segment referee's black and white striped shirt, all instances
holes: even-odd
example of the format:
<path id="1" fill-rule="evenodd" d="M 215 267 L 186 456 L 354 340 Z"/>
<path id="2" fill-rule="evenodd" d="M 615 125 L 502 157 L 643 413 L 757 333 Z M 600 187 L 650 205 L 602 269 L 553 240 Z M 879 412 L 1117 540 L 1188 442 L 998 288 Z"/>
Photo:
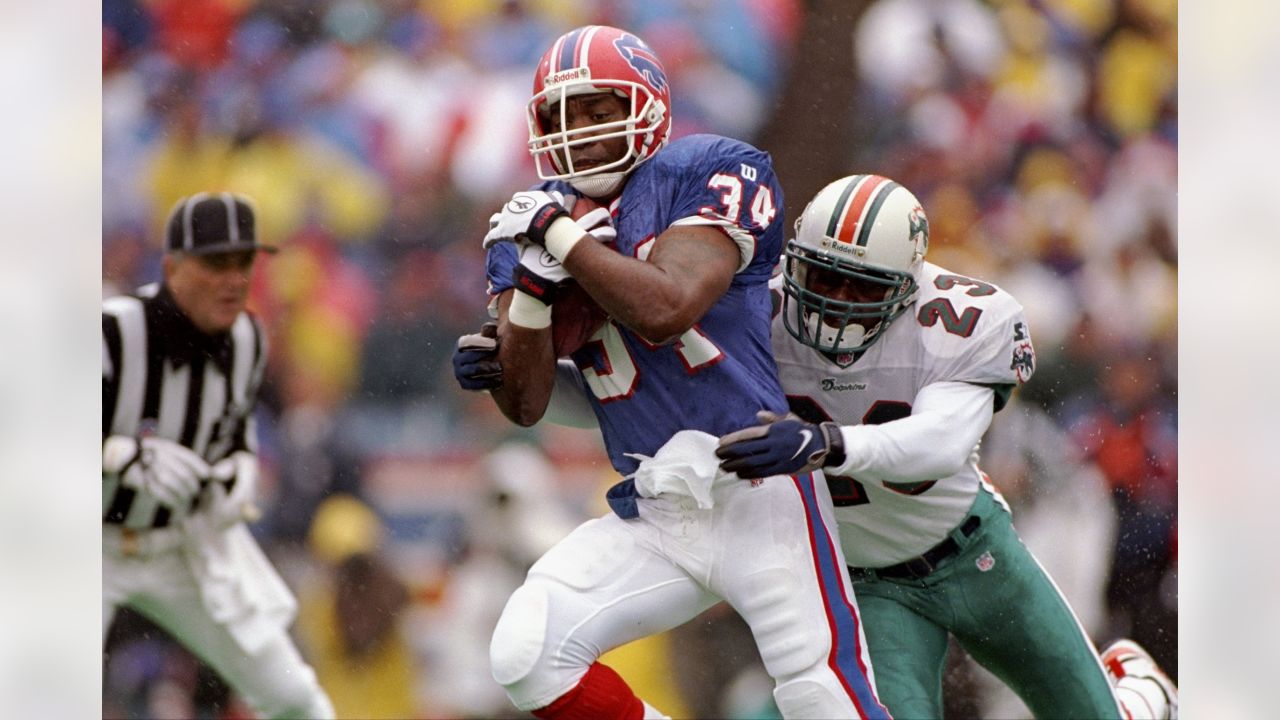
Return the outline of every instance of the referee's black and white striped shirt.
<path id="1" fill-rule="evenodd" d="M 103 438 L 113 435 L 135 437 L 153 435 L 177 441 L 212 464 L 238 450 L 257 451 L 253 411 L 266 363 L 266 339 L 259 321 L 247 312 L 241 313 L 228 333 L 211 337 L 199 331 L 179 309 L 167 289 L 157 284 L 141 287 L 136 295 L 112 297 L 103 302 Z M 174 510 L 121 484 L 116 476 L 103 475 L 103 522 L 135 529 L 166 527 Z"/>

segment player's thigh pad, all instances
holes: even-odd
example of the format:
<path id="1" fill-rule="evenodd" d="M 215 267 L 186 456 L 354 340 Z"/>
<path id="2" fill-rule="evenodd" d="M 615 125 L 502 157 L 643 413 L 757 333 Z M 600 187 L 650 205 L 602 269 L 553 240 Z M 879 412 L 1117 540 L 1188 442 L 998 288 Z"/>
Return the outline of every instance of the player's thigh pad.
<path id="1" fill-rule="evenodd" d="M 822 662 L 831 651 L 832 639 L 821 604 L 812 602 L 814 583 L 784 568 L 769 568 L 745 578 L 744 591 L 734 605 L 750 626 L 764 665 L 771 676 L 777 678 L 793 675 Z"/>
<path id="2" fill-rule="evenodd" d="M 529 577 L 541 576 L 580 591 L 589 591 L 617 578 L 621 564 L 628 561 L 636 551 L 636 538 L 624 525 L 624 521 L 611 514 L 604 517 L 586 521 L 548 551 L 530 568 Z"/>
<path id="3" fill-rule="evenodd" d="M 514 684 L 528 676 L 541 656 L 546 638 L 548 595 L 544 583 L 537 581 L 529 581 L 516 590 L 509 599 L 499 619 L 491 639 L 490 652 L 491 671 L 495 681 L 505 686 Z"/>
<path id="4" fill-rule="evenodd" d="M 649 529 L 610 515 L 583 524 L 549 551 L 531 569 L 525 582 L 510 598 L 496 626 L 489 652 L 494 679 L 505 687 L 515 706 L 525 710 L 546 705 L 571 688 L 602 653 L 638 638 L 675 627 L 697 615 L 718 600 L 642 537 Z"/>
<path id="5" fill-rule="evenodd" d="M 834 642 L 827 613 L 846 611 L 845 596 L 852 602 L 852 593 L 841 589 L 843 566 L 829 561 L 840 554 L 836 534 L 825 529 L 829 521 L 832 528 L 835 520 L 821 516 L 821 495 L 803 496 L 798 482 L 785 476 L 767 478 L 759 487 L 745 483 L 719 488 L 716 509 L 724 520 L 717 525 L 715 540 L 720 552 L 719 571 L 713 578 L 713 589 L 725 597 L 751 628 L 764 665 L 774 679 L 795 675 L 826 660 Z M 828 561 L 822 568 L 814 560 L 818 552 Z"/>
<path id="6" fill-rule="evenodd" d="M 548 635 L 550 598 L 554 595 L 576 595 L 587 594 L 617 579 L 620 568 L 625 568 L 635 550 L 635 538 L 616 524 L 622 520 L 607 516 L 585 522 L 554 546 L 533 565 L 524 584 L 510 597 L 495 628 L 490 647 L 490 658 L 494 679 L 504 686 L 516 683 L 528 676 L 543 654 Z M 558 610 L 576 613 L 573 609 L 576 603 L 567 597 L 557 604 Z"/>

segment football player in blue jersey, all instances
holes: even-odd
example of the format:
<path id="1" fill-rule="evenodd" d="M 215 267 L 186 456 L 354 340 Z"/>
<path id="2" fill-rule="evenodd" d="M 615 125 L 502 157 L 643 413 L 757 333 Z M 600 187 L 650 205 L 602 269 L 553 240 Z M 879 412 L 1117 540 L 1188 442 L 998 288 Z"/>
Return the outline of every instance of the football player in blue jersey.
<path id="1" fill-rule="evenodd" d="M 623 479 L 607 493 L 612 512 L 582 525 L 538 561 L 503 610 L 491 643 L 492 672 L 518 708 L 555 720 L 662 717 L 597 658 L 613 647 L 685 623 L 723 598 L 750 624 L 783 717 L 888 717 L 878 698 L 834 522 L 829 492 L 821 475 L 809 471 L 746 482 L 720 469 L 714 453 L 718 437 L 753 423 L 758 410 L 784 413 L 787 407 L 770 349 L 770 275 L 783 245 L 782 194 L 767 154 L 747 144 L 715 135 L 693 135 L 670 142 L 671 99 L 665 71 L 653 51 L 633 34 L 611 27 L 587 25 L 560 36 L 539 62 L 527 111 L 531 151 L 543 183 L 512 198 L 493 218 L 486 238 L 488 279 L 498 321 L 497 337 L 464 337 L 457 362 L 496 345 L 502 380 L 491 394 L 505 415 L 520 425 L 533 425 L 545 415 L 558 368 L 551 330 L 552 307 L 569 281 L 577 282 L 608 317 L 564 367 L 590 400 L 612 463 Z M 591 212 L 594 222 L 573 221 L 569 213 L 581 196 L 608 209 Z"/>

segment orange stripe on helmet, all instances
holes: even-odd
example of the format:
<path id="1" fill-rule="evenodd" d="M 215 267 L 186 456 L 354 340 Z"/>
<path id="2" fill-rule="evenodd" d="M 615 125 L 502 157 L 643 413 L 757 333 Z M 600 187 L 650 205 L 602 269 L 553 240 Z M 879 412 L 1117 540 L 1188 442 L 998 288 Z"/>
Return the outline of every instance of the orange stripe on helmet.
<path id="1" fill-rule="evenodd" d="M 841 242 L 850 244 L 854 243 L 854 230 L 869 201 L 879 187 L 890 181 L 883 177 L 874 175 L 868 175 L 860 182 L 846 208 L 839 226 L 837 239 Z"/>

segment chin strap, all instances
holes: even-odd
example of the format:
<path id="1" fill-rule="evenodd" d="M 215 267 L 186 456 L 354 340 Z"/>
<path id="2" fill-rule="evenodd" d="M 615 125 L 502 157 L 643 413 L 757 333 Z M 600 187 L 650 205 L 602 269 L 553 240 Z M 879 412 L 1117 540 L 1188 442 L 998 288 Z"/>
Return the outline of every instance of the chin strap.
<path id="1" fill-rule="evenodd" d="M 594 198 L 605 197 L 613 194 L 619 189 L 629 173 L 635 166 L 634 162 L 629 170 L 609 172 L 569 179 L 569 184 L 584 195 Z"/>

